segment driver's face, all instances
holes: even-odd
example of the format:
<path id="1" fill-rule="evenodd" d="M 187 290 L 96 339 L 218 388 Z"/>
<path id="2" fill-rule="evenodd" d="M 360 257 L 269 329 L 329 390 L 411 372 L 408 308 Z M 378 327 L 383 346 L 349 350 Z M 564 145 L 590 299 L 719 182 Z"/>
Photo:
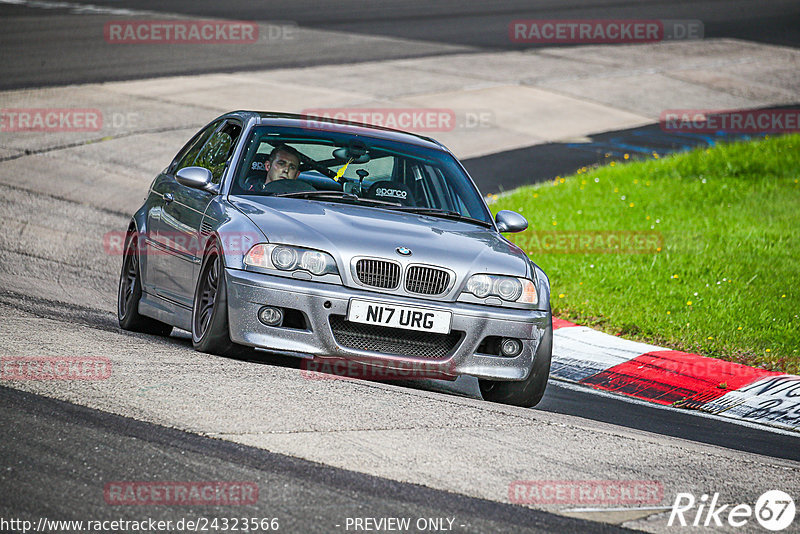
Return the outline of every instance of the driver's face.
<path id="1" fill-rule="evenodd" d="M 284 151 L 279 151 L 272 162 L 268 161 L 264 163 L 267 168 L 267 183 L 272 181 L 284 179 L 295 179 L 299 171 L 299 159 L 295 156 Z"/>

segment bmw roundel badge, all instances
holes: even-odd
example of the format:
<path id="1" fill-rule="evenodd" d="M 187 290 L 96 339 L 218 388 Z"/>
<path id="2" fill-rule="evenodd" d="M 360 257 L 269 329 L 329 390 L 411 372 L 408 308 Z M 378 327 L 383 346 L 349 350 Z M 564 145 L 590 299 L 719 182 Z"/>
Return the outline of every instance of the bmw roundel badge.
<path id="1" fill-rule="evenodd" d="M 405 256 L 409 256 L 413 253 L 412 252 L 409 248 L 403 247 L 397 247 L 396 252 L 401 255 Z"/>

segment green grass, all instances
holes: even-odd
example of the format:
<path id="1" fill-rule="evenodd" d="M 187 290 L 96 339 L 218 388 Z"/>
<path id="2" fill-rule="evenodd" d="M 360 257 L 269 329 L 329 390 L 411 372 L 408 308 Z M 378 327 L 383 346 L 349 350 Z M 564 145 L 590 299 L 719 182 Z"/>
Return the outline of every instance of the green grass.
<path id="1" fill-rule="evenodd" d="M 666 157 L 579 170 L 578 174 L 536 186 L 524 187 L 493 201 L 491 210 L 511 209 L 521 213 L 530 221 L 529 231 L 510 235 L 551 278 L 553 315 L 629 338 L 777 371 L 798 374 L 800 357 L 800 143 L 800 134 L 748 142 L 732 143 Z M 554 253 L 531 250 L 536 231 L 655 231 L 661 234 L 661 250 L 642 253 Z"/>

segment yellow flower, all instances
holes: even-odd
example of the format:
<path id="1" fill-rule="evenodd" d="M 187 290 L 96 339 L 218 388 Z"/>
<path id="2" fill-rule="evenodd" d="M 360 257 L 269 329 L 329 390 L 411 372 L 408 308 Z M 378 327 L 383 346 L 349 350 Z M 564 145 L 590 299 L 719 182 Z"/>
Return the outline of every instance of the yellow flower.
<path id="1" fill-rule="evenodd" d="M 784 293 L 781 297 L 781 298 L 785 298 L 786 296 Z"/>
<path id="2" fill-rule="evenodd" d="M 713 336 L 707 336 L 709 337 L 706 339 L 711 340 L 715 339 L 713 337 Z"/>
<path id="3" fill-rule="evenodd" d="M 677 279 L 678 277 L 677 273 L 676 275 L 675 273 L 672 277 L 673 279 Z"/>
<path id="4" fill-rule="evenodd" d="M 629 204 L 629 207 L 634 207 L 635 204 L 632 202 Z"/>
<path id="5" fill-rule="evenodd" d="M 632 182 L 635 184 L 638 184 L 638 179 L 636 179 Z"/>
<path id="6" fill-rule="evenodd" d="M 610 166 L 613 167 L 615 166 L 615 162 L 613 160 L 611 163 L 610 161 Z"/>
<path id="7" fill-rule="evenodd" d="M 625 155 L 623 156 L 625 160 L 628 160 L 630 156 L 628 155 L 630 154 L 625 153 L 627 154 L 623 154 Z"/>
<path id="8" fill-rule="evenodd" d="M 561 178 L 560 181 L 560 183 L 565 183 L 565 179 L 563 178 Z"/>
<path id="9" fill-rule="evenodd" d="M 538 193 L 534 193 L 533 196 L 533 198 L 538 198 L 539 194 L 538 196 Z"/>
<path id="10" fill-rule="evenodd" d="M 650 220 L 651 217 L 650 216 L 646 216 L 646 220 Z"/>
<path id="11" fill-rule="evenodd" d="M 671 314 L 671 311 L 669 311 L 665 312 L 669 315 Z"/>
<path id="12" fill-rule="evenodd" d="M 659 247 L 655 250 L 658 252 L 659 252 L 663 249 L 660 247 Z"/>
<path id="13" fill-rule="evenodd" d="M 686 305 L 689 306 L 693 305 L 692 304 L 692 301 L 690 300 L 688 301 L 687 301 Z"/>
<path id="14" fill-rule="evenodd" d="M 556 221 L 552 221 L 552 225 L 555 225 L 553 226 L 557 225 L 557 222 Z"/>
<path id="15" fill-rule="evenodd" d="M 618 193 L 619 191 L 619 189 L 618 188 L 614 188 L 614 193 Z"/>
<path id="16" fill-rule="evenodd" d="M 659 158 L 659 154 L 655 152 L 653 152 L 652 155 L 655 159 L 658 159 Z"/>
<path id="17" fill-rule="evenodd" d="M 559 298 L 564 298 L 565 296 L 565 294 L 561 293 L 560 295 L 559 293 Z"/>
<path id="18" fill-rule="evenodd" d="M 579 285 L 582 285 L 583 283 L 584 282 L 579 282 Z"/>
<path id="19" fill-rule="evenodd" d="M 737 330 L 742 330 L 742 328 L 740 325 Z"/>
<path id="20" fill-rule="evenodd" d="M 770 349 L 766 349 L 766 352 L 771 352 L 771 350 Z"/>

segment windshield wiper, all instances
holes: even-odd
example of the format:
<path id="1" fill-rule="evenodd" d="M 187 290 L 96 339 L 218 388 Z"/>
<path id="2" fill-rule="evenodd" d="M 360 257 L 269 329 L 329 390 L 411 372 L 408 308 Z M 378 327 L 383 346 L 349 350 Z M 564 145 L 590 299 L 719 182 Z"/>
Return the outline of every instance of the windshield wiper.
<path id="1" fill-rule="evenodd" d="M 418 214 L 427 215 L 471 222 L 477 224 L 490 228 L 493 226 L 488 222 L 463 215 L 456 211 L 433 208 L 406 206 L 401 206 L 393 209 Z"/>
<path id="2" fill-rule="evenodd" d="M 399 203 L 360 197 L 352 193 L 348 193 L 337 191 L 298 191 L 300 192 L 279 193 L 270 196 L 297 198 L 329 198 L 345 200 L 361 203 L 372 204 L 393 207 L 402 207 Z"/>
<path id="3" fill-rule="evenodd" d="M 357 196 L 351 193 L 346 193 L 338 191 L 294 191 L 296 192 L 277 193 L 270 196 L 283 197 L 306 198 L 312 198 L 328 196 L 351 200 L 358 200 Z"/>

